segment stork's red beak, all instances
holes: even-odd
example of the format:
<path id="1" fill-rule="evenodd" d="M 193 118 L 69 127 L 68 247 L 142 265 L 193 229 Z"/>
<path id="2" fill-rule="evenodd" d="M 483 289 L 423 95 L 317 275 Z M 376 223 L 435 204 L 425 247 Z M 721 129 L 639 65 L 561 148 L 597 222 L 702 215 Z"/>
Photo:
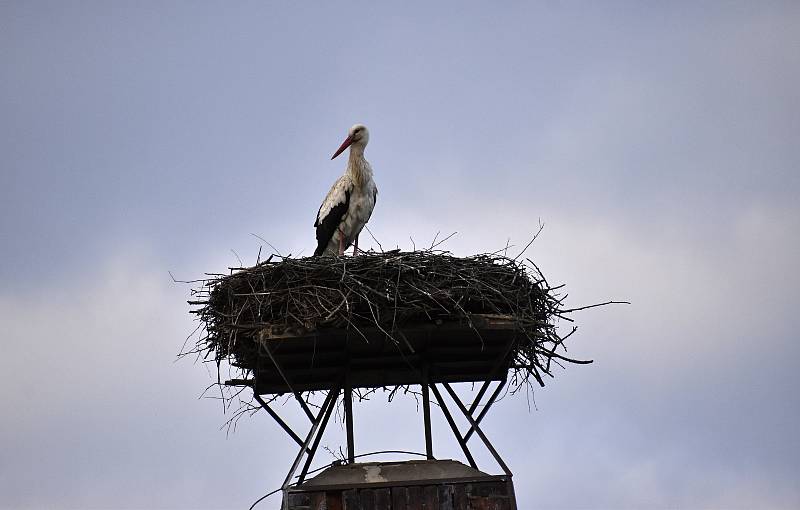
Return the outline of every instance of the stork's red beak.
<path id="1" fill-rule="evenodd" d="M 349 135 L 344 141 L 337 151 L 335 152 L 331 158 L 331 160 L 332 160 L 342 153 L 346 148 L 350 146 L 353 140 Z"/>

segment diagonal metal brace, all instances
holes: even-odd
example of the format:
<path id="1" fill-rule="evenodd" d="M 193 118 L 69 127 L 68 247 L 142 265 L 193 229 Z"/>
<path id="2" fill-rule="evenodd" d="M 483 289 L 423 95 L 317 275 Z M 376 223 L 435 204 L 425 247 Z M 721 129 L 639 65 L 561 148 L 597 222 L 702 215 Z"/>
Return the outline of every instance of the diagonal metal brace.
<path id="1" fill-rule="evenodd" d="M 480 423 L 490 408 L 494 403 L 499 394 L 506 385 L 506 380 L 502 380 L 498 385 L 493 393 L 475 420 L 476 425 Z M 475 426 L 471 426 L 470 428 L 464 436 L 464 440 L 467 442 L 475 430 Z M 473 415 L 474 409 L 470 411 L 470 415 Z"/>
<path id="2" fill-rule="evenodd" d="M 325 416 L 329 416 L 328 408 L 335 405 L 335 397 L 338 397 L 338 391 L 331 390 L 329 392 L 304 441 L 301 449 L 298 453 L 289 472 L 286 477 L 281 487 L 285 490 L 290 484 L 290 482 L 300 463 L 304 454 L 307 450 L 313 438 L 323 421 Z"/>
<path id="3" fill-rule="evenodd" d="M 487 379 L 481 386 L 478 393 L 469 408 L 470 415 L 474 413 L 478 406 L 483 396 L 490 385 L 492 381 L 491 379 Z"/>
<path id="4" fill-rule="evenodd" d="M 254 398 L 267 412 L 299 446 L 303 446 L 303 442 L 301 439 L 281 417 L 271 408 L 267 402 L 263 400 L 261 396 L 254 392 Z M 311 449 L 306 451 L 311 455 Z"/>
<path id="5" fill-rule="evenodd" d="M 269 348 L 262 342 L 258 345 L 264 349 L 281 377 L 284 381 L 287 387 L 293 394 L 299 403 L 309 419 L 313 423 L 316 419 L 305 401 L 299 393 L 293 389 L 291 384 Z"/>
<path id="6" fill-rule="evenodd" d="M 436 398 L 437 401 L 460 446 L 472 468 L 477 469 L 477 466 L 475 461 L 469 450 L 468 446 L 462 437 L 459 430 L 442 397 L 435 383 L 430 384 L 430 388 Z"/>
<path id="7" fill-rule="evenodd" d="M 303 482 L 307 474 L 327 425 L 328 422 L 337 401 L 340 390 L 338 386 L 331 390 L 334 396 L 326 410 L 321 409 L 319 414 L 325 413 L 318 433 L 317 433 L 310 451 L 308 453 L 305 464 L 302 469 L 297 483 L 299 484 Z"/>
<path id="8" fill-rule="evenodd" d="M 454 391 L 449 384 L 445 382 L 443 385 L 453 400 L 470 423 L 472 427 L 479 436 L 496 461 L 506 474 L 510 476 L 512 475 L 511 471 L 496 451 L 475 420 L 468 411 L 458 396 Z"/>

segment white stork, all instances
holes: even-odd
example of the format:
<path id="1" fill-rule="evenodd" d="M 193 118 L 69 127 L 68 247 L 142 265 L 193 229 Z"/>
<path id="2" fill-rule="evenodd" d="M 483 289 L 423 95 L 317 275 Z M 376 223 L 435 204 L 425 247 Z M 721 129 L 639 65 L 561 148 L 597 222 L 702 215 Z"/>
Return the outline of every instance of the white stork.
<path id="1" fill-rule="evenodd" d="M 313 255 L 343 255 L 346 248 L 354 244 L 354 255 L 358 255 L 358 236 L 370 218 L 376 202 L 377 188 L 373 179 L 373 172 L 369 163 L 364 157 L 364 150 L 369 140 L 369 132 L 364 125 L 357 124 L 350 128 L 347 137 L 330 159 L 335 158 L 350 146 L 349 159 L 344 173 L 333 185 L 321 205 L 315 220 L 317 247 Z"/>

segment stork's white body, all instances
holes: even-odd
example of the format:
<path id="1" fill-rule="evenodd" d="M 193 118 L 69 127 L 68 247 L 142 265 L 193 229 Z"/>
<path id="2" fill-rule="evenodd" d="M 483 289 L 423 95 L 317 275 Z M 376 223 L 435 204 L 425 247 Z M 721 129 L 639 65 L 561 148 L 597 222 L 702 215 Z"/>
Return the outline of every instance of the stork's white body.
<path id="1" fill-rule="evenodd" d="M 376 203 L 377 188 L 373 178 L 373 172 L 370 164 L 364 157 L 364 152 L 369 136 L 365 126 L 356 125 L 352 127 L 343 147 L 350 146 L 350 152 L 345 172 L 333 185 L 323 201 L 316 218 L 318 247 L 314 255 L 341 255 L 346 248 L 355 243 L 357 251 L 359 235 L 371 216 Z"/>

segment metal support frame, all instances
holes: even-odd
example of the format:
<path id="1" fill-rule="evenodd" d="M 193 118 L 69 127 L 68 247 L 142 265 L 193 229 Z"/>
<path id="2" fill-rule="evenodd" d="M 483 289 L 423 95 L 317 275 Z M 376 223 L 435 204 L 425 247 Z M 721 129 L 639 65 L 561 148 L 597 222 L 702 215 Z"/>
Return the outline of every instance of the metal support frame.
<path id="1" fill-rule="evenodd" d="M 504 473 L 510 476 L 512 474 L 509 468 L 504 462 L 491 443 L 480 428 L 478 424 L 455 392 L 448 383 L 442 383 L 445 388 L 464 416 L 470 423 L 472 427 L 481 439 L 496 461 L 500 466 Z"/>
<path id="2" fill-rule="evenodd" d="M 437 400 L 447 421 L 451 428 L 453 433 L 462 449 L 463 452 L 468 461 L 473 468 L 477 469 L 477 465 L 466 443 L 461 435 L 455 422 L 440 393 L 435 384 L 431 384 L 430 388 Z"/>
<path id="3" fill-rule="evenodd" d="M 487 379 L 482 385 L 472 403 L 470 406 L 469 411 L 472 414 L 478 406 L 483 396 L 492 382 L 491 379 Z"/>
<path id="4" fill-rule="evenodd" d="M 506 384 L 506 380 L 502 380 L 498 385 L 484 407 L 475 420 L 476 424 L 480 424 L 480 423 L 503 389 Z M 464 436 L 465 441 L 469 440 L 476 428 L 471 426 L 469 431 Z M 474 411 L 477 406 L 473 402 L 474 408 L 470 408 L 469 414 L 474 416 Z"/>
<path id="5" fill-rule="evenodd" d="M 312 423 L 314 422 L 315 418 L 313 414 L 309 408 L 307 404 L 300 394 L 296 392 L 293 392 L 294 396 L 301 406 L 307 416 Z"/>
<path id="6" fill-rule="evenodd" d="M 479 424 L 495 401 L 506 384 L 506 380 L 500 381 L 482 410 L 476 418 L 473 414 L 478 407 L 481 399 L 488 388 L 491 381 L 487 380 L 482 387 L 469 409 L 468 410 L 448 382 L 441 383 L 447 391 L 451 398 L 470 424 L 470 428 L 466 434 L 462 435 L 438 389 L 435 384 L 428 384 L 436 399 L 445 417 L 467 460 L 473 468 L 478 469 L 467 443 L 470 438 L 475 431 L 505 474 L 511 476 L 512 473 L 481 429 Z M 427 392 L 423 391 L 423 395 Z"/>
<path id="7" fill-rule="evenodd" d="M 312 423 L 315 421 L 315 417 L 302 397 L 298 392 L 293 389 L 291 384 L 277 361 L 268 347 L 262 343 L 260 346 L 267 354 L 273 363 L 277 371 L 286 384 L 287 386 L 301 406 L 307 416 Z"/>
<path id="8" fill-rule="evenodd" d="M 281 487 L 285 492 L 289 485 L 301 461 L 304 454 L 308 451 L 313 438 L 314 440 L 313 445 L 308 453 L 309 457 L 301 475 L 304 477 L 317 448 L 323 432 L 339 394 L 339 388 L 337 387 L 328 392 L 328 394 L 306 437 Z"/>
<path id="9" fill-rule="evenodd" d="M 292 464 L 281 486 L 284 496 L 283 509 L 287 503 L 287 489 L 293 485 L 292 481 L 304 455 L 308 455 L 298 477 L 298 483 L 302 483 L 305 479 L 337 401 L 341 391 L 341 381 L 329 391 L 321 407 L 316 415 L 311 414 L 312 426 L 303 440 L 291 428 L 269 405 L 254 389 L 254 398 L 295 442 L 301 447 Z M 307 404 L 298 393 L 293 391 L 294 396 L 303 406 L 304 410 L 310 414 Z"/>
<path id="10" fill-rule="evenodd" d="M 427 367 L 423 373 L 423 409 L 425 425 L 426 457 L 433 461 L 429 392 L 433 393 L 450 427 L 470 466 L 477 469 L 477 464 L 468 446 L 468 441 L 473 433 L 477 433 L 488 450 L 506 475 L 511 476 L 512 473 L 481 429 L 479 424 L 506 385 L 506 380 L 500 381 L 479 414 L 473 416 L 492 381 L 485 381 L 468 410 L 464 404 L 448 382 L 441 383 L 453 401 L 470 424 L 469 430 L 462 435 L 436 383 L 430 383 Z M 305 479 L 340 394 L 344 385 L 344 405 L 347 434 L 348 462 L 353 464 L 355 457 L 352 405 L 352 389 L 346 375 L 341 382 L 329 391 L 316 416 L 312 415 L 312 426 L 303 440 L 269 405 L 260 395 L 254 392 L 254 398 L 278 424 L 300 447 L 299 451 L 281 487 L 285 495 L 305 454 L 306 459 L 298 477 L 298 483 L 302 483 Z M 300 395 L 295 392 L 295 397 L 305 404 Z"/>
<path id="11" fill-rule="evenodd" d="M 311 423 L 311 428 L 303 439 L 280 417 L 256 391 L 256 385 L 253 384 L 254 398 L 292 439 L 301 447 L 282 485 L 285 506 L 287 502 L 287 492 L 292 483 L 293 478 L 298 478 L 298 483 L 302 483 L 307 475 L 339 396 L 343 392 L 344 415 L 347 437 L 347 461 L 354 464 L 355 454 L 353 423 L 353 390 L 347 369 L 339 381 L 328 393 L 317 414 L 313 413 L 300 393 L 295 390 L 270 349 L 263 342 L 260 346 L 269 358 L 290 392 L 298 402 Z M 488 450 L 507 476 L 511 476 L 511 472 L 480 427 L 480 423 L 507 383 L 505 379 L 500 380 L 480 413 L 475 414 L 509 351 L 511 343 L 507 351 L 483 382 L 475 398 L 467 408 L 448 382 L 441 382 L 453 401 L 467 420 L 470 426 L 466 433 L 462 434 L 436 384 L 430 381 L 430 366 L 423 360 L 421 388 L 422 392 L 426 456 L 429 461 L 434 459 L 433 453 L 430 408 L 430 392 L 432 392 L 469 464 L 477 470 L 477 464 L 467 444 L 473 433 L 477 433 Z M 305 455 L 306 459 L 299 475 L 294 477 Z"/>
<path id="12" fill-rule="evenodd" d="M 279 415 L 271 408 L 267 402 L 262 399 L 260 395 L 254 392 L 254 398 L 281 427 L 299 446 L 303 446 L 303 442 L 301 439 Z M 306 450 L 310 455 L 311 450 Z"/>
<path id="13" fill-rule="evenodd" d="M 331 391 L 335 393 L 324 413 L 325 412 L 320 428 L 319 433 L 317 433 L 310 451 L 308 451 L 308 456 L 299 476 L 298 483 L 302 483 L 306 476 L 325 430 L 329 419 L 335 406 L 340 390 L 338 387 Z M 320 413 L 321 415 L 324 409 L 320 409 Z"/>

